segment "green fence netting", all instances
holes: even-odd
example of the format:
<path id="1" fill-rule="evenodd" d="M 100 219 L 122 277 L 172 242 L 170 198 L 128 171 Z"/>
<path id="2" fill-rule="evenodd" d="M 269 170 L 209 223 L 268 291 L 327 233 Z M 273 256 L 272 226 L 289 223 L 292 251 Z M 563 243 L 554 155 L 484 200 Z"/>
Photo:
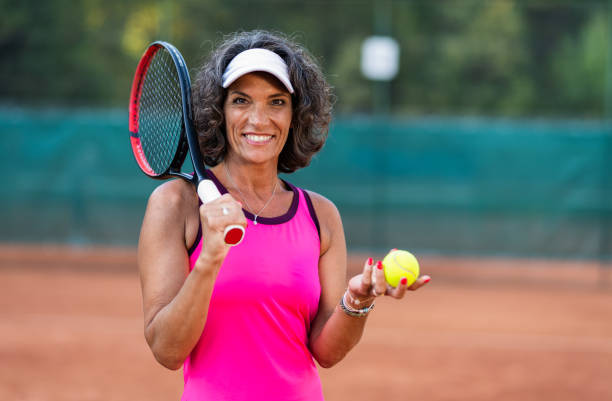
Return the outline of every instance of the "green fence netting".
<path id="1" fill-rule="evenodd" d="M 384 250 L 393 246 L 424 252 L 607 259 L 612 255 L 612 140 L 609 124 L 603 121 L 525 120 L 479 118 L 442 118 L 430 117 L 398 120 L 355 117 L 336 119 L 325 147 L 308 168 L 286 177 L 294 183 L 322 194 L 335 202 L 341 212 L 350 249 Z M 147 178 L 141 173 L 132 157 L 127 130 L 127 113 L 119 110 L 43 110 L 4 108 L 0 110 L 1 166 L 5 184 L 0 189 L 0 241 L 116 245 L 134 245 L 137 241 L 139 228 L 148 195 L 159 182 Z"/>

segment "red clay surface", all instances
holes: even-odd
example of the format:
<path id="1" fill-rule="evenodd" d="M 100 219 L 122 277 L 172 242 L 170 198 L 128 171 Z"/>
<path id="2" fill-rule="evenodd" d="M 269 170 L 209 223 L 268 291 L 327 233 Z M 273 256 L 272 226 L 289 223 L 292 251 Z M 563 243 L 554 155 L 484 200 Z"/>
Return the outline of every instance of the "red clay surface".
<path id="1" fill-rule="evenodd" d="M 422 272 L 433 276 L 430 285 L 399 302 L 381 298 L 371 316 L 361 343 L 337 366 L 320 372 L 327 401 L 417 400 L 524 401 L 537 400 L 612 401 L 612 281 L 609 276 L 610 266 L 581 262 L 441 258 L 421 256 Z M 182 372 L 169 371 L 157 364 L 148 349 L 143 336 L 140 291 L 133 250 L 74 250 L 63 248 L 1 246 L 0 251 L 0 400 L 60 401 L 111 400 L 179 400 L 182 388 Z M 351 270 L 359 268 L 362 256 L 352 257 Z"/>

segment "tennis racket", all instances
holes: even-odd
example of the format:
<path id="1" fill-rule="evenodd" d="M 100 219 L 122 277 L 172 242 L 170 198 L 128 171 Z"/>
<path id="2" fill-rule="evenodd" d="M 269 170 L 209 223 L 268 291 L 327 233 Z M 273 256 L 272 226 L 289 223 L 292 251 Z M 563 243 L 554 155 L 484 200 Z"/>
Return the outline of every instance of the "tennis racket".
<path id="1" fill-rule="evenodd" d="M 195 183 L 199 197 L 203 203 L 207 203 L 221 196 L 214 183 L 207 178 L 205 169 L 192 119 L 191 86 L 190 79 L 186 65 L 182 56 L 174 46 L 166 42 L 156 41 L 148 47 L 138 64 L 131 90 L 129 109 L 129 127 L 132 150 L 139 167 L 147 176 L 157 179 L 164 179 L 178 177 Z M 230 245 L 238 245 L 244 236 L 244 227 L 237 225 L 230 225 L 224 231 L 225 242 Z M 193 175 L 180 171 L 188 152 L 191 157 L 194 171 Z"/>

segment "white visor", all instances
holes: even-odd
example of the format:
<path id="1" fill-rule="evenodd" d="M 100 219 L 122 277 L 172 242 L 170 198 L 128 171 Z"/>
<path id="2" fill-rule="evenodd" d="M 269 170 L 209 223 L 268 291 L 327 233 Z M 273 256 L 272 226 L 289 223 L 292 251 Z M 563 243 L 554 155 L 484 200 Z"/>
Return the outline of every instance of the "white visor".
<path id="1" fill-rule="evenodd" d="M 243 51 L 233 58 L 226 68 L 222 77 L 222 84 L 223 88 L 229 87 L 232 83 L 245 74 L 257 71 L 267 72 L 275 76 L 287 89 L 292 95 L 294 91 L 289 78 L 288 68 L 283 59 L 277 54 L 269 50 L 260 48 L 255 48 Z"/>

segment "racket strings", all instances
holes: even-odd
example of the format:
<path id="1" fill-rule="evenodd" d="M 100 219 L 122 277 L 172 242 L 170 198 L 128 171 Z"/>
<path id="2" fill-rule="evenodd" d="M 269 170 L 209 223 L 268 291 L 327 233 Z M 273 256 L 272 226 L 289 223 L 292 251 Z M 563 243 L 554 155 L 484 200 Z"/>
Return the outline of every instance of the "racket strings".
<path id="1" fill-rule="evenodd" d="M 154 56 L 148 68 L 143 82 L 139 108 L 139 134 L 144 154 L 149 164 L 156 174 L 162 174 L 167 171 L 175 157 L 180 140 L 183 124 L 181 91 L 177 72 L 172 58 L 165 49 L 160 49 Z"/>

